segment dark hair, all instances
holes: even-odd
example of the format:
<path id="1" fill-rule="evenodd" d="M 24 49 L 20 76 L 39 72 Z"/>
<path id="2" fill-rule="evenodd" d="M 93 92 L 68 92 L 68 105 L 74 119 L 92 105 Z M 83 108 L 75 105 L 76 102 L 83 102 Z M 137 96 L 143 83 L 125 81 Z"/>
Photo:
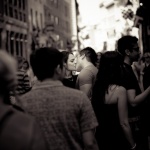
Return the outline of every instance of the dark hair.
<path id="1" fill-rule="evenodd" d="M 118 40 L 117 44 L 117 48 L 120 54 L 123 54 L 121 55 L 125 56 L 125 50 L 127 49 L 131 51 L 132 53 L 133 44 L 137 43 L 138 41 L 138 39 L 134 36 L 127 35 L 129 36 L 124 36 Z"/>
<path id="2" fill-rule="evenodd" d="M 18 67 L 18 69 L 21 69 L 24 62 L 25 62 L 25 58 L 24 58 L 20 56 L 16 56 L 17 63 Z"/>
<path id="3" fill-rule="evenodd" d="M 23 63 L 23 64 L 27 64 L 27 68 L 28 70 L 30 66 L 29 65 L 28 61 L 26 59 Z"/>
<path id="4" fill-rule="evenodd" d="M 63 51 L 61 52 L 63 55 L 63 62 L 67 63 L 67 61 L 70 53 L 71 54 L 73 55 L 73 53 L 67 51 Z"/>
<path id="5" fill-rule="evenodd" d="M 90 47 L 88 47 L 84 48 L 84 49 L 80 51 L 80 54 L 81 56 L 85 54 L 86 57 L 88 61 L 92 62 L 95 67 L 96 65 L 97 59 L 97 55 L 94 49 Z"/>
<path id="6" fill-rule="evenodd" d="M 63 56 L 61 52 L 59 52 L 56 48 L 50 47 L 51 48 L 44 47 L 46 48 L 41 48 L 37 50 L 31 54 L 30 59 L 31 66 L 35 75 L 36 75 L 38 79 L 42 81 L 42 80 L 53 77 L 55 69 L 59 64 L 62 69 L 63 67 Z"/>
<path id="7" fill-rule="evenodd" d="M 19 56 L 16 56 L 17 63 L 18 65 L 18 69 L 21 69 L 22 68 L 24 63 L 28 64 L 27 65 L 27 69 L 29 69 L 29 64 L 27 60 L 23 57 Z"/>
<path id="8" fill-rule="evenodd" d="M 120 66 L 123 61 L 120 54 L 118 52 L 114 51 L 110 51 L 103 53 L 101 56 L 100 62 L 99 69 L 96 80 L 95 84 L 93 88 L 92 96 L 92 100 L 93 106 L 95 110 L 100 109 L 96 106 L 100 107 L 98 106 L 104 103 L 103 102 L 103 101 L 105 93 L 106 92 L 108 91 L 108 87 L 111 85 L 121 85 L 121 70 Z"/>

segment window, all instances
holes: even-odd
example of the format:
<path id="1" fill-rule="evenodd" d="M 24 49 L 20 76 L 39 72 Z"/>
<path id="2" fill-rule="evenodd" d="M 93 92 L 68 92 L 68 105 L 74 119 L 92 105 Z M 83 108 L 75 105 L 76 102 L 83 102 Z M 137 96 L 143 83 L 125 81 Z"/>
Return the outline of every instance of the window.
<path id="1" fill-rule="evenodd" d="M 13 4 L 13 0 L 9 0 L 9 4 Z"/>
<path id="2" fill-rule="evenodd" d="M 22 8 L 22 0 L 19 0 L 19 8 Z"/>
<path id="3" fill-rule="evenodd" d="M 51 15 L 51 20 L 52 24 L 54 21 L 54 17 L 55 16 Z"/>
<path id="4" fill-rule="evenodd" d="M 23 14 L 23 21 L 26 22 L 26 14 Z"/>
<path id="5" fill-rule="evenodd" d="M 42 13 L 40 13 L 40 17 L 41 25 L 41 29 L 43 29 L 43 18 Z"/>
<path id="6" fill-rule="evenodd" d="M 23 21 L 22 12 L 19 12 L 19 17 L 20 21 Z"/>
<path id="7" fill-rule="evenodd" d="M 9 31 L 7 31 L 6 34 L 6 49 L 9 53 Z"/>
<path id="8" fill-rule="evenodd" d="M 31 21 L 31 27 L 33 30 L 33 11 L 34 10 L 30 9 Z"/>
<path id="9" fill-rule="evenodd" d="M 15 38 L 16 51 L 16 53 L 17 57 L 19 54 L 19 35 L 20 34 L 16 33 Z"/>
<path id="10" fill-rule="evenodd" d="M 58 25 L 59 21 L 58 22 L 58 17 L 55 17 L 55 24 Z"/>
<path id="11" fill-rule="evenodd" d="M 25 10 L 25 0 L 22 0 L 23 10 Z"/>
<path id="12" fill-rule="evenodd" d="M 37 27 L 39 27 L 38 24 L 38 12 L 36 10 L 35 14 L 36 24 Z"/>
<path id="13" fill-rule="evenodd" d="M 65 16 L 68 16 L 68 10 L 66 9 L 68 9 L 66 5 L 65 8 Z"/>
<path id="14" fill-rule="evenodd" d="M 14 15 L 15 19 L 18 19 L 18 13 L 16 8 L 14 11 Z"/>
<path id="15" fill-rule="evenodd" d="M 10 51 L 13 56 L 14 54 L 14 32 L 11 32 L 10 37 Z"/>
<path id="16" fill-rule="evenodd" d="M 8 16 L 8 6 L 6 2 L 5 7 L 5 15 Z"/>
<path id="17" fill-rule="evenodd" d="M 54 3 L 57 8 L 58 6 L 58 0 L 54 0 Z"/>
<path id="18" fill-rule="evenodd" d="M 23 34 L 21 34 L 20 37 L 20 55 L 23 56 Z"/>
<path id="19" fill-rule="evenodd" d="M 18 2 L 18 0 L 14 0 L 14 6 L 17 6 Z"/>
<path id="20" fill-rule="evenodd" d="M 11 7 L 9 7 L 9 16 L 12 17 L 13 17 L 13 8 Z"/>

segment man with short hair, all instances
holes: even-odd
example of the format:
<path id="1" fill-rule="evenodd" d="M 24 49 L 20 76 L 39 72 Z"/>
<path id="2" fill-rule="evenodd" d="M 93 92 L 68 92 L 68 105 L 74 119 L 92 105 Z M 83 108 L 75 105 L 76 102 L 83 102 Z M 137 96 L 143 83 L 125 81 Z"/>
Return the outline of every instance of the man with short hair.
<path id="1" fill-rule="evenodd" d="M 98 70 L 96 67 L 97 57 L 97 55 L 95 51 L 90 47 L 88 47 L 80 51 L 78 55 L 77 56 L 76 68 L 78 72 L 80 72 L 80 74 L 78 76 L 76 83 L 76 88 L 84 92 L 89 98 L 90 100 L 91 98 L 93 85 L 94 85 L 96 77 Z"/>
<path id="2" fill-rule="evenodd" d="M 143 92 L 141 92 L 141 90 L 139 86 L 138 81 L 133 71 L 131 66 L 133 62 L 138 61 L 140 54 L 140 52 L 138 44 L 138 40 L 136 37 L 132 36 L 124 36 L 118 40 L 118 49 L 119 53 L 123 56 L 124 60 L 122 67 L 123 79 L 123 85 L 126 89 L 127 90 L 127 94 L 129 105 L 129 122 L 131 126 L 132 131 L 139 150 L 148 150 L 148 141 L 146 133 L 145 135 L 144 127 L 142 123 L 142 116 L 144 108 L 144 103 L 146 99 L 150 93 L 150 86 Z"/>
<path id="3" fill-rule="evenodd" d="M 88 99 L 85 94 L 80 91 L 63 86 L 61 81 L 64 76 L 65 71 L 65 67 L 63 65 L 63 56 L 61 52 L 54 48 L 40 48 L 31 55 L 31 65 L 34 73 L 37 77 L 40 82 L 36 83 L 32 90 L 23 96 L 21 102 L 22 105 L 27 112 L 35 117 L 40 126 L 42 130 L 50 150 L 84 150 L 82 149 L 91 150 L 98 150 L 97 142 L 96 142 L 93 131 L 98 124 L 93 110 L 91 105 Z"/>

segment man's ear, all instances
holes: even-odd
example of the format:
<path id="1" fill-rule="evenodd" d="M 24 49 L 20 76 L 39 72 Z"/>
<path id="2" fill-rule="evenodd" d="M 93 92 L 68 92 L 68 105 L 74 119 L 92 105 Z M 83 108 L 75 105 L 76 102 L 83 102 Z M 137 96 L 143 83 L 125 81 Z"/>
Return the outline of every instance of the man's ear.
<path id="1" fill-rule="evenodd" d="M 57 64 L 56 70 L 55 68 L 55 73 L 59 75 L 62 73 L 62 69 L 59 64 L 58 66 Z"/>
<path id="2" fill-rule="evenodd" d="M 126 48 L 125 53 L 127 56 L 130 55 L 130 51 L 127 49 Z"/>
<path id="3" fill-rule="evenodd" d="M 84 53 L 81 57 L 81 59 L 84 59 L 85 58 L 85 54 Z"/>

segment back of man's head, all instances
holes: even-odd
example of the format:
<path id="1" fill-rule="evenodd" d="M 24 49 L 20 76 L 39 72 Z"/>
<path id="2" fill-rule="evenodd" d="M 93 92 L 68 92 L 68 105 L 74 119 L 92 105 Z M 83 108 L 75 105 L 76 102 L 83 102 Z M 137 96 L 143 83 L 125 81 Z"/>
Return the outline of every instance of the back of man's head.
<path id="1" fill-rule="evenodd" d="M 125 50 L 129 49 L 127 50 L 132 51 L 133 45 L 136 44 L 137 44 L 138 40 L 135 36 L 126 35 L 128 36 L 124 36 L 119 39 L 117 43 L 117 47 L 120 54 L 123 54 L 121 55 L 125 56 Z"/>
<path id="2" fill-rule="evenodd" d="M 81 55 L 85 55 L 85 56 L 87 60 L 88 61 L 92 63 L 93 63 L 94 66 L 96 66 L 97 59 L 97 55 L 94 49 L 90 47 L 88 47 L 84 48 L 84 49 L 80 51 L 80 55 L 83 56 Z"/>
<path id="3" fill-rule="evenodd" d="M 59 64 L 61 69 L 62 67 L 63 69 L 63 57 L 62 53 L 57 50 L 57 49 L 52 47 L 50 48 L 44 47 L 46 48 L 41 48 L 32 53 L 30 57 L 30 61 L 33 71 L 36 76 L 40 81 L 44 80 L 48 78 L 52 78 L 54 76 L 55 70 Z"/>

